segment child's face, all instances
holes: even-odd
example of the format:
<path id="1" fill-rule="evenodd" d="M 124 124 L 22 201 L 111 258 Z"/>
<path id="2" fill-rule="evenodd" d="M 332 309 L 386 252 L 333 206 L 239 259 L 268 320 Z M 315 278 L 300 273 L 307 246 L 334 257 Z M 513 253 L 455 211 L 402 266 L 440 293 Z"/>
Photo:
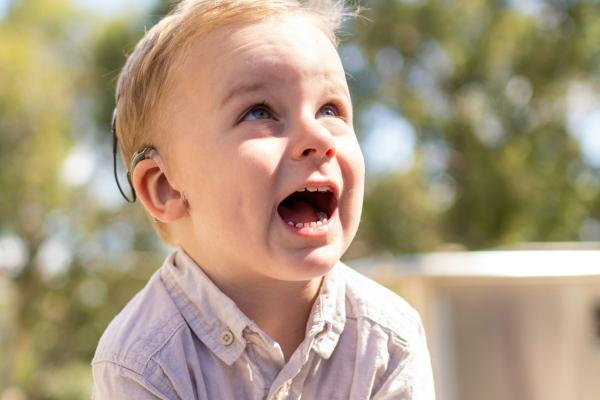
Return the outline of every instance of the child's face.
<path id="1" fill-rule="evenodd" d="M 357 230 L 362 207 L 364 180 L 364 161 L 352 126 L 352 107 L 344 72 L 337 52 L 324 33 L 306 16 L 293 15 L 277 18 L 268 18 L 260 22 L 220 28 L 194 43 L 176 71 L 174 87 L 170 94 L 165 113 L 169 133 L 161 147 L 174 187 L 184 192 L 189 202 L 193 236 L 176 238 L 189 254 L 208 271 L 247 280 L 262 278 L 290 281 L 308 280 L 325 274 L 348 247 Z M 306 187 L 327 187 L 332 193 L 306 192 L 285 198 Z"/>

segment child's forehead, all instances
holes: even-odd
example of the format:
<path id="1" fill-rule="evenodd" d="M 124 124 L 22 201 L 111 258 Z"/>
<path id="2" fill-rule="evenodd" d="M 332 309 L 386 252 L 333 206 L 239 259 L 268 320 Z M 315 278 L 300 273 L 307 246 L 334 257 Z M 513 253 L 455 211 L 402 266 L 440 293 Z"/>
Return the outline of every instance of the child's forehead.
<path id="1" fill-rule="evenodd" d="M 294 79 L 300 77 L 289 75 L 290 71 L 297 70 L 315 77 L 326 75 L 333 78 L 337 74 L 344 72 L 336 48 L 329 38 L 313 19 L 302 15 L 284 15 L 253 22 L 229 24 L 218 28 L 197 39 L 185 56 L 185 62 L 190 64 L 192 70 L 205 69 L 218 77 L 235 66 L 236 74 L 270 76 L 278 80 Z"/>
<path id="2" fill-rule="evenodd" d="M 327 43 L 332 50 L 337 53 L 335 46 L 319 24 L 315 17 L 302 13 L 297 12 L 271 16 L 260 20 L 229 22 L 215 27 L 195 37 L 187 47 L 186 56 L 193 57 L 202 57 L 204 53 L 212 51 L 212 56 L 230 55 L 227 51 L 237 54 L 251 53 L 252 57 L 263 59 L 269 57 L 268 49 L 275 44 L 280 45 L 285 42 L 289 47 L 304 48 L 314 48 Z"/>
<path id="3" fill-rule="evenodd" d="M 181 99 L 187 99 L 184 106 L 217 110 L 221 107 L 236 104 L 248 97 L 262 97 L 266 101 L 272 96 L 285 97 L 293 101 L 308 93 L 323 95 L 339 95 L 349 99 L 350 97 L 344 70 L 336 48 L 329 38 L 314 21 L 305 17 L 288 16 L 253 22 L 224 26 L 196 39 L 194 44 L 189 48 L 172 76 L 168 97 L 170 101 L 181 104 Z M 298 34 L 298 29 L 303 29 L 303 35 Z"/>

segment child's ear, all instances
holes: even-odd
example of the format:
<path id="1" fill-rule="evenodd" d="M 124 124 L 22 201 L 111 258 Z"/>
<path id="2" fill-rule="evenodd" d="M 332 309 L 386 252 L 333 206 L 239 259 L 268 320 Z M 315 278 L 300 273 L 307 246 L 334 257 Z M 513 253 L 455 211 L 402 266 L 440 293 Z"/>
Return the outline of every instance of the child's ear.
<path id="1" fill-rule="evenodd" d="M 166 176 L 158 164 L 153 159 L 149 158 L 141 161 L 137 164 L 132 172 L 132 183 L 135 189 L 137 196 L 154 219 L 166 223 L 174 221 L 186 215 L 187 213 L 187 202 L 181 192 L 174 189 L 169 182 Z"/>

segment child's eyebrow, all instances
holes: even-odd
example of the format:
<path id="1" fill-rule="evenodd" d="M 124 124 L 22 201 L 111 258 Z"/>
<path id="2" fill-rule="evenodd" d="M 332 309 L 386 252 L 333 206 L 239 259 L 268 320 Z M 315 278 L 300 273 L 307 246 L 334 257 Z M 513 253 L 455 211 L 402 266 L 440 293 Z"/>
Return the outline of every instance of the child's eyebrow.
<path id="1" fill-rule="evenodd" d="M 234 98 L 246 94 L 256 92 L 262 92 L 279 85 L 277 85 L 271 81 L 257 80 L 247 80 L 235 84 L 226 94 L 220 104 L 223 107 Z M 327 92 L 335 92 L 340 91 L 349 98 L 349 95 L 347 87 L 337 80 L 329 80 L 327 85 Z"/>
<path id="2" fill-rule="evenodd" d="M 226 105 L 231 99 L 240 95 L 254 92 L 258 92 L 263 91 L 268 88 L 269 85 L 267 83 L 259 81 L 258 82 L 254 82 L 244 82 L 233 87 L 224 97 L 221 103 L 221 107 L 222 106 Z"/>

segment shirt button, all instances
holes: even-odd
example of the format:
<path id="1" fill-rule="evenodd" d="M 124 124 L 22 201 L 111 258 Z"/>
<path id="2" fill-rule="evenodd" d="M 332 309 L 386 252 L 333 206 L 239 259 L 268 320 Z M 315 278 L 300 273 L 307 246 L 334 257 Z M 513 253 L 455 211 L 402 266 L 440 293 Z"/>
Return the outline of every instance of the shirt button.
<path id="1" fill-rule="evenodd" d="M 222 344 L 225 346 L 230 346 L 234 341 L 234 336 L 232 332 L 228 329 L 226 329 L 226 330 L 222 332 L 220 339 Z"/>

